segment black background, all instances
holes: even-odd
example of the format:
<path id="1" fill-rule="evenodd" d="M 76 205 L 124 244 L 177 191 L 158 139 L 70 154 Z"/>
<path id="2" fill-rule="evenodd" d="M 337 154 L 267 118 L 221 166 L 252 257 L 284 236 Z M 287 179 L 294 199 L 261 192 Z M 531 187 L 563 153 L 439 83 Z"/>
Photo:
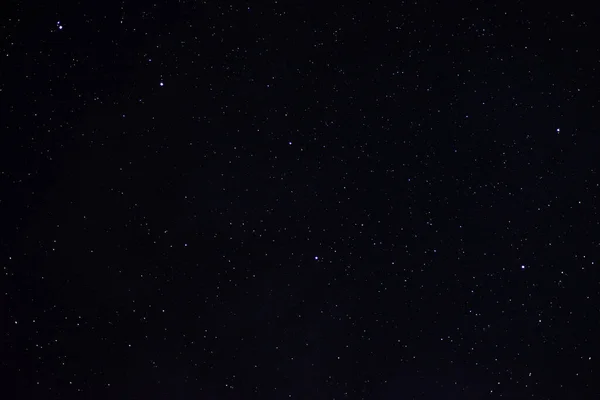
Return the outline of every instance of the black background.
<path id="1" fill-rule="evenodd" d="M 11 3 L 2 6 L 0 60 L 0 238 L 3 398 L 328 399 L 598 398 L 594 341 L 600 333 L 598 256 L 599 48 L 596 10 L 565 3 L 559 8 L 530 7 L 520 2 L 419 2 L 343 4 L 304 1 L 228 4 L 216 1 Z"/>

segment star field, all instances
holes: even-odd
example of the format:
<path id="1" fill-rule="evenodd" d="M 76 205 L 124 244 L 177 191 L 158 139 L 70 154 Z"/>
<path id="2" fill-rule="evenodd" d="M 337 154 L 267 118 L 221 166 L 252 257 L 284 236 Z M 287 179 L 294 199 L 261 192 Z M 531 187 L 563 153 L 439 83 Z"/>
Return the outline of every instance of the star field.
<path id="1" fill-rule="evenodd" d="M 600 304 L 598 178 L 600 94 L 597 9 L 569 3 L 542 7 L 523 3 L 445 2 L 353 3 L 296 2 L 234 3 L 183 0 L 149 2 L 9 3 L 0 17 L 0 242 L 2 339 L 0 363 L 6 399 L 51 398 L 130 399 L 596 399 L 599 395 L 596 338 L 600 337 Z"/>

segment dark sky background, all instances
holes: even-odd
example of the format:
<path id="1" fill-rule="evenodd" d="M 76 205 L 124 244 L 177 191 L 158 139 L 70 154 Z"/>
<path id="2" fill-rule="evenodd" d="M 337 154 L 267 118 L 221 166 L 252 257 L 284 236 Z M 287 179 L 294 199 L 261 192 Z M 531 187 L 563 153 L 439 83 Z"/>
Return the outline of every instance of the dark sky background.
<path id="1" fill-rule="evenodd" d="M 599 399 L 597 339 L 600 335 L 599 213 L 600 105 L 598 10 L 568 2 L 552 7 L 516 2 L 397 2 L 392 5 L 286 1 L 229 4 L 218 1 L 161 1 L 151 2 L 5 2 L 0 13 L 0 257 L 2 399 L 40 399 Z"/>

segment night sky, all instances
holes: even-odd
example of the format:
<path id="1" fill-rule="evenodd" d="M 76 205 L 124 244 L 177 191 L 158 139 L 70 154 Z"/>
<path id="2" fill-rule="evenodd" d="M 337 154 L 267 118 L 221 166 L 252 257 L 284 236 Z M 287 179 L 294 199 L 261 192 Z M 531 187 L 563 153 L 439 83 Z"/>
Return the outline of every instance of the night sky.
<path id="1" fill-rule="evenodd" d="M 568 2 L 549 7 L 534 2 L 432 1 L 333 3 L 290 0 L 231 4 L 218 1 L 5 2 L 0 13 L 0 287 L 2 399 L 25 399 L 587 399 L 600 399 L 598 339 L 600 335 L 599 209 L 600 121 L 600 11 Z"/>

